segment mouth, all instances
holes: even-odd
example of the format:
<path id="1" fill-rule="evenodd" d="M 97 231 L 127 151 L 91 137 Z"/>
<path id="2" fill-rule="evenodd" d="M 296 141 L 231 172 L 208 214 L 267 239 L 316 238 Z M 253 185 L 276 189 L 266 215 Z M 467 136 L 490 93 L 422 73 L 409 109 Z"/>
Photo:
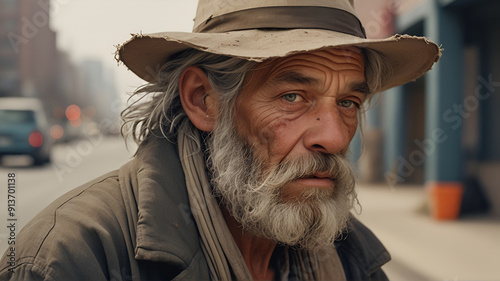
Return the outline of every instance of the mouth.
<path id="1" fill-rule="evenodd" d="M 335 178 L 332 178 L 330 173 L 324 172 L 316 172 L 316 173 L 302 177 L 296 179 L 291 182 L 289 182 L 283 190 L 282 197 L 285 201 L 291 201 L 295 200 L 300 199 L 302 195 L 307 193 L 314 189 L 320 190 L 324 190 L 330 194 L 332 194 L 335 187 Z"/>
<path id="2" fill-rule="evenodd" d="M 327 172 L 317 172 L 312 175 L 312 178 L 325 179 L 329 179 L 333 180 L 335 179 L 329 176 L 331 175 Z"/>
<path id="3" fill-rule="evenodd" d="M 305 188 L 332 188 L 334 184 L 335 180 L 328 172 L 317 172 L 315 173 L 307 176 L 301 177 L 293 181 L 295 183 L 304 187 Z"/>
<path id="4" fill-rule="evenodd" d="M 334 181 L 335 179 L 335 178 L 331 176 L 328 172 L 316 172 L 316 173 L 309 175 L 304 176 L 296 179 L 297 180 L 311 179 L 324 180 L 329 180 Z"/>

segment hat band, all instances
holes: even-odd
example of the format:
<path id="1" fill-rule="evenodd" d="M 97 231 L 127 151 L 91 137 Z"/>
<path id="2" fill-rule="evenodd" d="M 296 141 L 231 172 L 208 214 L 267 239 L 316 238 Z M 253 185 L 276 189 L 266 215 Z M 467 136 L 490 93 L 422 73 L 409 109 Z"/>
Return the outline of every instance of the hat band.
<path id="1" fill-rule="evenodd" d="M 307 6 L 288 6 L 286 7 L 265 7 L 248 9 L 229 13 L 210 18 L 194 28 L 193 32 L 208 33 L 219 33 L 233 31 L 253 29 L 325 29 L 348 34 L 363 38 L 366 38 L 365 32 L 359 19 L 351 13 L 341 9 L 327 7 Z"/>

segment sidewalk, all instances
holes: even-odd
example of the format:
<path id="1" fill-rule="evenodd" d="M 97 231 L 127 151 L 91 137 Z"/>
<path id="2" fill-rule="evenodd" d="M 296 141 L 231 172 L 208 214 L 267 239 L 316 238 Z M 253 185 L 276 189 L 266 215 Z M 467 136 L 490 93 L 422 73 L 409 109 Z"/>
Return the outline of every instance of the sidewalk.
<path id="1" fill-rule="evenodd" d="M 359 184 L 358 189 L 358 197 L 363 211 L 357 217 L 373 231 L 386 247 L 392 256 L 392 261 L 383 268 L 392 281 L 411 281 L 440 280 L 444 281 L 473 280 L 487 280 L 496 281 L 500 280 L 500 219 L 484 216 L 460 218 L 456 221 L 436 221 L 429 216 L 417 211 L 424 201 L 426 195 L 423 187 L 410 187 L 404 186 L 393 188 L 382 186 L 365 185 Z"/>

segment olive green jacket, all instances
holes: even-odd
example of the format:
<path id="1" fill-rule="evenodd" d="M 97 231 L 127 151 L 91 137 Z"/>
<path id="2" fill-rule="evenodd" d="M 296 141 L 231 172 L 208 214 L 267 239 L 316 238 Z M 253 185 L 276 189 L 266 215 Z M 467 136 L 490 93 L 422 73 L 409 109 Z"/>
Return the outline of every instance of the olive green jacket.
<path id="1" fill-rule="evenodd" d="M 10 263 L 11 259 L 6 253 L 0 262 L 0 280 L 93 280 L 209 280 L 209 270 L 200 246 L 197 228 L 190 211 L 183 173 L 177 152 L 176 146 L 163 139 L 153 139 L 140 146 L 137 156 L 118 170 L 107 174 L 73 190 L 59 198 L 40 213 L 20 232 L 16 240 L 15 262 Z M 387 280 L 380 267 L 390 259 L 389 254 L 368 229 L 354 219 L 345 239 L 336 244 L 348 280 Z"/>

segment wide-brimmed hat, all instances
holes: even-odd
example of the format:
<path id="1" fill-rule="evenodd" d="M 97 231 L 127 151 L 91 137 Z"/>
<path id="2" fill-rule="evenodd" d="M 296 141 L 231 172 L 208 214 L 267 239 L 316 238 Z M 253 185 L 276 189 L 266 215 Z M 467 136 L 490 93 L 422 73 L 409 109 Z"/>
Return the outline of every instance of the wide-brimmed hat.
<path id="1" fill-rule="evenodd" d="M 283 57 L 298 53 L 333 47 L 354 46 L 375 50 L 385 57 L 391 69 L 392 75 L 383 81 L 381 91 L 416 79 L 429 70 L 441 55 L 439 47 L 425 38 L 405 35 L 397 35 L 384 39 L 367 39 L 361 23 L 354 13 L 353 0 L 199 0 L 193 32 L 167 32 L 148 34 L 137 34 L 124 44 L 119 46 L 117 51 L 118 57 L 127 67 L 141 78 L 149 82 L 153 82 L 160 67 L 167 62 L 170 56 L 180 51 L 191 48 L 206 52 L 234 57 L 259 62 L 272 58 Z"/>

